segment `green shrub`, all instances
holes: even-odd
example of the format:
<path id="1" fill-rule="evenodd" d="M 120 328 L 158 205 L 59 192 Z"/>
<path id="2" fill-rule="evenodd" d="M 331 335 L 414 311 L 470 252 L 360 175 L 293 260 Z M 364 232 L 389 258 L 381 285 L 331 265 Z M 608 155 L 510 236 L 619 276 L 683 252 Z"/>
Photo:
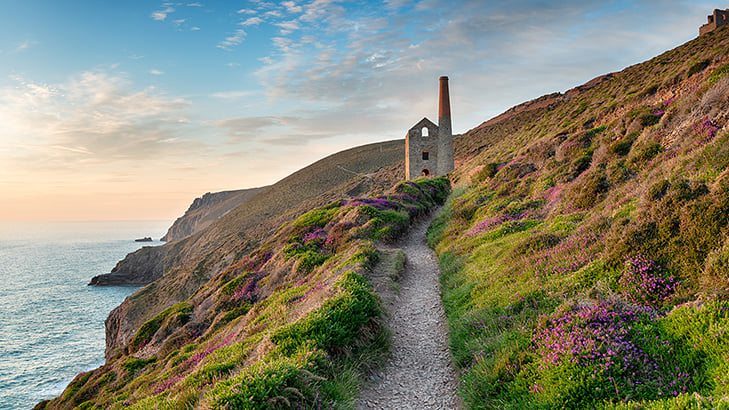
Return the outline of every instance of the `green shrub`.
<path id="1" fill-rule="evenodd" d="M 573 178 L 578 176 L 590 167 L 592 160 L 592 156 L 587 155 L 583 155 L 571 163 L 570 168 L 570 173 Z"/>
<path id="2" fill-rule="evenodd" d="M 654 201 L 662 199 L 671 185 L 667 180 L 662 180 L 650 186 L 648 191 L 647 196 L 649 200 Z"/>
<path id="3" fill-rule="evenodd" d="M 582 182 L 582 184 L 578 186 L 580 190 L 575 197 L 574 204 L 577 208 L 584 209 L 588 209 L 601 200 L 604 193 L 608 191 L 609 187 L 609 183 L 607 177 L 603 168 L 598 168 L 593 172 L 589 173 L 586 178 Z"/>
<path id="4" fill-rule="evenodd" d="M 487 179 L 494 177 L 498 171 L 498 163 L 488 163 L 484 165 L 482 170 L 481 170 L 475 175 L 474 180 L 475 183 L 480 183 Z"/>
<path id="5" fill-rule="evenodd" d="M 314 408 L 322 398 L 320 390 L 322 378 L 315 375 L 318 371 L 315 361 L 316 354 L 309 354 L 305 356 L 290 357 L 283 357 L 256 364 L 239 375 L 216 385 L 213 392 L 215 398 L 213 409 L 239 410 L 303 408 Z"/>
<path id="6" fill-rule="evenodd" d="M 709 77 L 709 84 L 712 85 L 716 83 L 728 74 L 729 74 L 729 64 L 726 64 L 712 71 L 712 72 Z"/>
<path id="7" fill-rule="evenodd" d="M 609 150 L 612 153 L 621 156 L 625 156 L 630 152 L 632 145 L 634 141 L 629 139 L 624 139 L 614 143 L 610 145 Z"/>
<path id="8" fill-rule="evenodd" d="M 536 233 L 529 236 L 516 245 L 512 250 L 512 253 L 516 255 L 523 255 L 551 248 L 557 245 L 562 240 L 558 235 L 551 233 Z"/>
<path id="9" fill-rule="evenodd" d="M 222 323 L 226 323 L 231 321 L 238 317 L 245 315 L 250 310 L 252 306 L 246 302 L 243 301 L 239 302 L 239 306 L 225 313 L 222 319 Z"/>
<path id="10" fill-rule="evenodd" d="M 146 367 L 148 365 L 155 362 L 156 360 L 155 358 L 147 359 L 140 359 L 133 357 L 128 357 L 123 363 L 122 361 L 121 367 L 133 374 L 136 371 Z"/>
<path id="11" fill-rule="evenodd" d="M 298 253 L 299 262 L 297 266 L 299 271 L 306 273 L 310 273 L 316 267 L 321 265 L 331 257 L 330 255 L 324 255 L 317 251 L 307 250 L 301 253 Z"/>
<path id="12" fill-rule="evenodd" d="M 650 161 L 665 150 L 663 146 L 659 143 L 655 142 L 643 144 L 633 149 L 633 154 L 629 160 L 631 164 L 639 165 L 644 164 Z"/>
<path id="13" fill-rule="evenodd" d="M 377 298 L 373 292 L 372 288 L 362 276 L 350 271 L 342 275 L 335 285 L 342 291 L 337 296 L 326 301 L 319 309 L 300 320 L 292 324 L 280 327 L 271 336 L 271 341 L 278 345 L 284 354 L 290 355 L 310 343 L 319 348 L 333 354 L 337 354 L 347 347 L 351 347 L 352 342 L 359 337 L 361 329 L 369 324 L 380 312 Z"/>
<path id="14" fill-rule="evenodd" d="M 189 319 L 193 307 L 188 302 L 181 302 L 168 308 L 141 326 L 130 343 L 130 346 L 134 352 L 139 349 L 149 342 L 154 335 L 160 328 L 165 320 L 170 317 L 176 320 L 180 325 L 186 323 Z"/>
<path id="15" fill-rule="evenodd" d="M 340 209 L 339 207 L 332 207 L 330 208 L 324 207 L 322 208 L 317 208 L 302 215 L 293 222 L 293 226 L 301 228 L 311 228 L 309 227 L 322 228 L 325 226 L 336 216 Z"/>
<path id="16" fill-rule="evenodd" d="M 407 212 L 387 209 L 381 210 L 369 205 L 362 205 L 361 208 L 371 219 L 369 223 L 373 229 L 368 234 L 372 239 L 377 240 L 391 241 L 396 239 L 406 231 L 410 222 L 410 218 Z"/>

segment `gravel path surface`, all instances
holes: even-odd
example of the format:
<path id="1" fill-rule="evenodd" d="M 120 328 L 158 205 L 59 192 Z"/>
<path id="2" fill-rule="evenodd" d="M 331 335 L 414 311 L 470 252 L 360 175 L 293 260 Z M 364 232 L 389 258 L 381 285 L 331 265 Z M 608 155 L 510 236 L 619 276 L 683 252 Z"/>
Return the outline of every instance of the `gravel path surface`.
<path id="1" fill-rule="evenodd" d="M 411 227 L 407 236 L 398 245 L 407 255 L 405 269 L 399 282 L 399 294 L 382 295 L 390 313 L 387 323 L 392 332 L 391 347 L 392 354 L 384 368 L 374 373 L 368 385 L 364 387 L 355 408 L 362 409 L 462 409 L 460 398 L 456 395 L 457 385 L 456 372 L 451 360 L 448 347 L 447 323 L 440 297 L 439 270 L 436 256 L 426 243 L 425 232 L 432 218 L 426 218 Z"/>

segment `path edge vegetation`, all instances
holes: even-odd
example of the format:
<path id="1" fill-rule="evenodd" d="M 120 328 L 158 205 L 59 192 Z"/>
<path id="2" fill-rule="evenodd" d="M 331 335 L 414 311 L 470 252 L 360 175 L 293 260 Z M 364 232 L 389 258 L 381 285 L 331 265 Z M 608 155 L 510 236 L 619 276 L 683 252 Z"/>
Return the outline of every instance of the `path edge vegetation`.
<path id="1" fill-rule="evenodd" d="M 451 352 L 460 375 L 460 393 L 469 409 L 646 409 L 729 408 L 729 120 L 728 31 L 724 29 L 620 72 L 572 97 L 469 132 L 461 138 L 478 140 L 482 147 L 451 175 L 455 187 L 440 214 L 428 230 L 428 243 L 437 252 L 441 267 L 442 298 L 448 319 Z"/>
<path id="2" fill-rule="evenodd" d="M 326 206 L 314 209 L 280 228 L 271 239 L 240 259 L 187 300 L 174 305 L 141 326 L 132 341 L 117 351 L 112 359 L 99 369 L 80 374 L 58 398 L 38 404 L 35 409 L 87 409 L 98 408 L 163 409 L 352 408 L 365 374 L 382 364 L 388 352 L 388 334 L 383 316 L 384 309 L 368 278 L 381 256 L 376 245 L 394 241 L 407 232 L 410 224 L 444 202 L 451 185 L 446 177 L 402 182 L 378 197 L 336 201 Z M 389 263 L 402 264 L 401 258 L 388 258 Z"/>

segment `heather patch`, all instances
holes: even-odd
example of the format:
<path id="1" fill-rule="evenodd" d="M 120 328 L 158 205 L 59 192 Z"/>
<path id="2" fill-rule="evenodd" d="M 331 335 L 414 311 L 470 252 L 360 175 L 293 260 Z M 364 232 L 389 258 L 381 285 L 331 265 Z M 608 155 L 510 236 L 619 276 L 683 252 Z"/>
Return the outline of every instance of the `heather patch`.
<path id="1" fill-rule="evenodd" d="M 172 306 L 145 323 L 137 332 L 133 340 L 103 367 L 75 381 L 54 406 L 92 406 L 115 409 L 184 408 L 239 409 L 258 408 L 335 408 L 351 406 L 362 377 L 362 369 L 375 367 L 386 354 L 387 340 L 382 328 L 380 300 L 362 273 L 374 266 L 380 257 L 374 241 L 394 239 L 405 231 L 413 218 L 441 203 L 447 196 L 449 184 L 445 178 L 399 183 L 384 197 L 359 199 L 346 204 L 341 200 L 311 211 L 283 226 L 270 238 L 244 256 L 230 254 L 233 262 L 186 301 Z"/>
<path id="2" fill-rule="evenodd" d="M 655 262 L 642 256 L 638 255 L 626 259 L 625 264 L 625 268 L 621 273 L 618 283 L 619 288 L 623 293 L 627 299 L 634 303 L 649 306 L 658 307 L 663 305 L 670 301 L 679 282 L 671 277 L 664 274 L 659 265 Z"/>

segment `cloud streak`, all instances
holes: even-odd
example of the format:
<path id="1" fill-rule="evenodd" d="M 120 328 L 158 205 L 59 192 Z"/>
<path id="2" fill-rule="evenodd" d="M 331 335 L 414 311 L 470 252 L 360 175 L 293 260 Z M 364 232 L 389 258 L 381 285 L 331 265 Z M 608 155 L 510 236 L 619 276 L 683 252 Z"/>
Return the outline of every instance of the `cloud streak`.
<path id="1" fill-rule="evenodd" d="M 454 124 L 461 132 L 523 101 L 556 91 L 563 91 L 609 71 L 616 71 L 654 55 L 687 39 L 665 40 L 675 34 L 678 24 L 695 29 L 696 23 L 685 16 L 700 10 L 695 3 L 677 0 L 666 2 L 642 0 L 627 5 L 625 1 L 569 0 L 559 2 L 523 1 L 518 6 L 506 1 L 484 2 L 480 0 L 425 0 L 415 1 L 387 0 L 377 9 L 361 8 L 340 0 L 315 0 L 298 4 L 293 2 L 281 3 L 275 11 L 300 13 L 295 19 L 273 19 L 265 23 L 282 29 L 279 35 L 271 38 L 272 52 L 260 59 L 264 64 L 256 73 L 273 104 L 284 101 L 296 101 L 308 104 L 306 113 L 282 112 L 284 116 L 310 119 L 324 129 L 324 134 L 381 132 L 391 136 L 394 129 L 403 129 L 424 115 L 434 116 L 437 79 L 440 75 L 451 75 L 455 113 Z M 364 117 L 377 130 L 343 126 L 342 122 L 329 116 L 333 112 L 357 122 Z"/>
<path id="2" fill-rule="evenodd" d="M 164 21 L 167 17 L 167 16 L 175 11 L 175 9 L 171 7 L 166 7 L 165 9 L 156 11 L 151 14 L 151 18 L 156 21 Z"/>
<path id="3" fill-rule="evenodd" d="M 3 89 L 0 95 L 0 119 L 4 124 L 4 134 L 9 143 L 24 148 L 7 159 L 5 171 L 11 171 L 14 166 L 51 170 L 67 170 L 122 161 L 140 161 L 187 155 L 200 148 L 197 144 L 178 140 L 188 120 L 185 113 L 190 104 L 183 99 L 166 97 L 153 89 L 133 90 L 125 78 L 98 71 L 88 71 L 63 84 L 53 85 L 36 84 L 17 78 L 15 87 Z"/>

